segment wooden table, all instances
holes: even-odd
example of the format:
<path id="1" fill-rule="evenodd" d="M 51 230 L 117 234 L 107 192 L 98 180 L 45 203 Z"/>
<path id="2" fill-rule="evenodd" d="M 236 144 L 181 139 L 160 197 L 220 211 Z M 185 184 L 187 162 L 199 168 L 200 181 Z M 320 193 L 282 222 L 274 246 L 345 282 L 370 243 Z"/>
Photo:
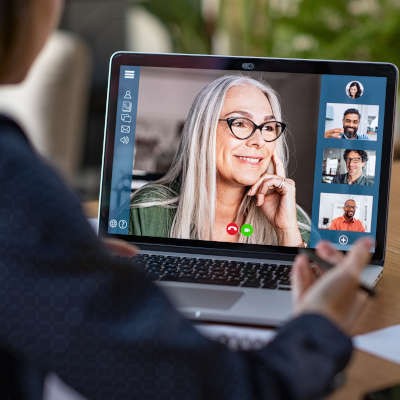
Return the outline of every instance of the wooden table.
<path id="1" fill-rule="evenodd" d="M 372 331 L 396 324 L 400 324 L 400 161 L 393 164 L 390 192 L 388 239 L 384 271 L 383 276 L 377 286 L 378 296 L 373 300 L 369 300 L 363 313 L 355 323 L 353 333 L 358 334 Z M 389 362 L 361 351 L 355 351 L 354 356 L 347 370 L 347 383 L 332 395 L 328 400 L 356 400 L 361 399 L 364 393 L 378 388 L 400 382 L 400 365 Z M 400 336 L 398 345 L 400 347 Z"/>
<path id="2" fill-rule="evenodd" d="M 395 324 L 400 324 L 400 160 L 393 165 L 392 174 L 389 213 L 388 237 L 385 266 L 383 276 L 377 286 L 378 295 L 374 300 L 369 300 L 362 314 L 355 324 L 353 330 L 354 334 L 364 333 L 379 329 Z M 361 399 L 363 393 L 388 385 L 400 382 L 400 365 L 395 364 L 361 351 L 355 351 L 353 358 L 346 371 L 347 383 L 333 394 L 329 396 L 329 400 L 354 400 Z M 87 202 L 84 209 L 89 217 L 97 217 L 98 202 Z"/>

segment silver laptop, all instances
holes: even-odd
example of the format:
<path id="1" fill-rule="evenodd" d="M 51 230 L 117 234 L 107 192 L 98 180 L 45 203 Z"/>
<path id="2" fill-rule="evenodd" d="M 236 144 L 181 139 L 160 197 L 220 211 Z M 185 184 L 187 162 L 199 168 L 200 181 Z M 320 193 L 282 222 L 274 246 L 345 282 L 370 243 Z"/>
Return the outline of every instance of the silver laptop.
<path id="1" fill-rule="evenodd" d="M 292 309 L 289 273 L 293 260 L 300 247 L 314 248 L 320 239 L 328 240 L 345 252 L 357 238 L 368 234 L 377 240 L 372 260 L 363 277 L 364 283 L 373 287 L 383 270 L 385 249 L 397 71 L 392 64 L 378 63 L 163 54 L 149 54 L 118 52 L 111 57 L 100 199 L 99 232 L 102 236 L 115 237 L 137 244 L 142 249 L 135 263 L 160 285 L 183 313 L 192 319 L 278 326 L 291 315 Z"/>

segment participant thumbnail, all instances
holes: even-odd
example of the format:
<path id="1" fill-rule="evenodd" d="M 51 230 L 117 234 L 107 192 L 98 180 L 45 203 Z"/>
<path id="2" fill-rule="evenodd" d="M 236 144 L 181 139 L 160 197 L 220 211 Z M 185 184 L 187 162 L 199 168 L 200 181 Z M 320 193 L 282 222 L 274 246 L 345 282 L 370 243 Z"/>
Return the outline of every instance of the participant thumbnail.
<path id="1" fill-rule="evenodd" d="M 357 81 L 350 81 L 346 86 L 345 90 L 348 97 L 354 100 L 362 96 L 364 92 L 364 88 L 361 82 Z"/>
<path id="2" fill-rule="evenodd" d="M 318 226 L 319 229 L 323 229 L 341 231 L 364 232 L 371 232 L 371 224 L 372 212 L 373 196 L 356 195 L 348 194 L 325 193 L 321 193 L 320 198 L 320 204 Z"/>
<path id="3" fill-rule="evenodd" d="M 362 186 L 373 186 L 375 178 L 376 152 L 371 150 L 334 148 L 324 148 L 322 171 L 322 183 L 344 184 Z"/>
<path id="4" fill-rule="evenodd" d="M 327 103 L 325 122 L 325 130 L 324 137 L 328 138 L 354 140 L 365 140 L 376 141 L 377 139 L 378 125 L 379 105 L 361 105 L 334 103 Z"/>

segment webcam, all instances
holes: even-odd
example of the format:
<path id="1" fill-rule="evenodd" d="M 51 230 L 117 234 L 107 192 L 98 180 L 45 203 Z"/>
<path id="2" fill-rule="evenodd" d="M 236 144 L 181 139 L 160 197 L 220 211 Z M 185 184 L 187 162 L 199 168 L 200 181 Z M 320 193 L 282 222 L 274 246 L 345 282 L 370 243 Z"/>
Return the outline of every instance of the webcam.
<path id="1" fill-rule="evenodd" d="M 242 68 L 245 70 L 254 70 L 255 66 L 253 63 L 242 63 Z"/>

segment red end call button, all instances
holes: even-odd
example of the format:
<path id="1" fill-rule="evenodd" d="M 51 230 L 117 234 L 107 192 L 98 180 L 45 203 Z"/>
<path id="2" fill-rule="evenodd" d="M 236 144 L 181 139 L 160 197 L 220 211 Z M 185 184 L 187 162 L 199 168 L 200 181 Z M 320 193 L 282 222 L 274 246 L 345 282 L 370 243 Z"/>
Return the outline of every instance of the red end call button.
<path id="1" fill-rule="evenodd" d="M 239 228 L 237 224 L 233 222 L 227 225 L 226 228 L 227 233 L 231 235 L 235 235 L 239 232 Z"/>

